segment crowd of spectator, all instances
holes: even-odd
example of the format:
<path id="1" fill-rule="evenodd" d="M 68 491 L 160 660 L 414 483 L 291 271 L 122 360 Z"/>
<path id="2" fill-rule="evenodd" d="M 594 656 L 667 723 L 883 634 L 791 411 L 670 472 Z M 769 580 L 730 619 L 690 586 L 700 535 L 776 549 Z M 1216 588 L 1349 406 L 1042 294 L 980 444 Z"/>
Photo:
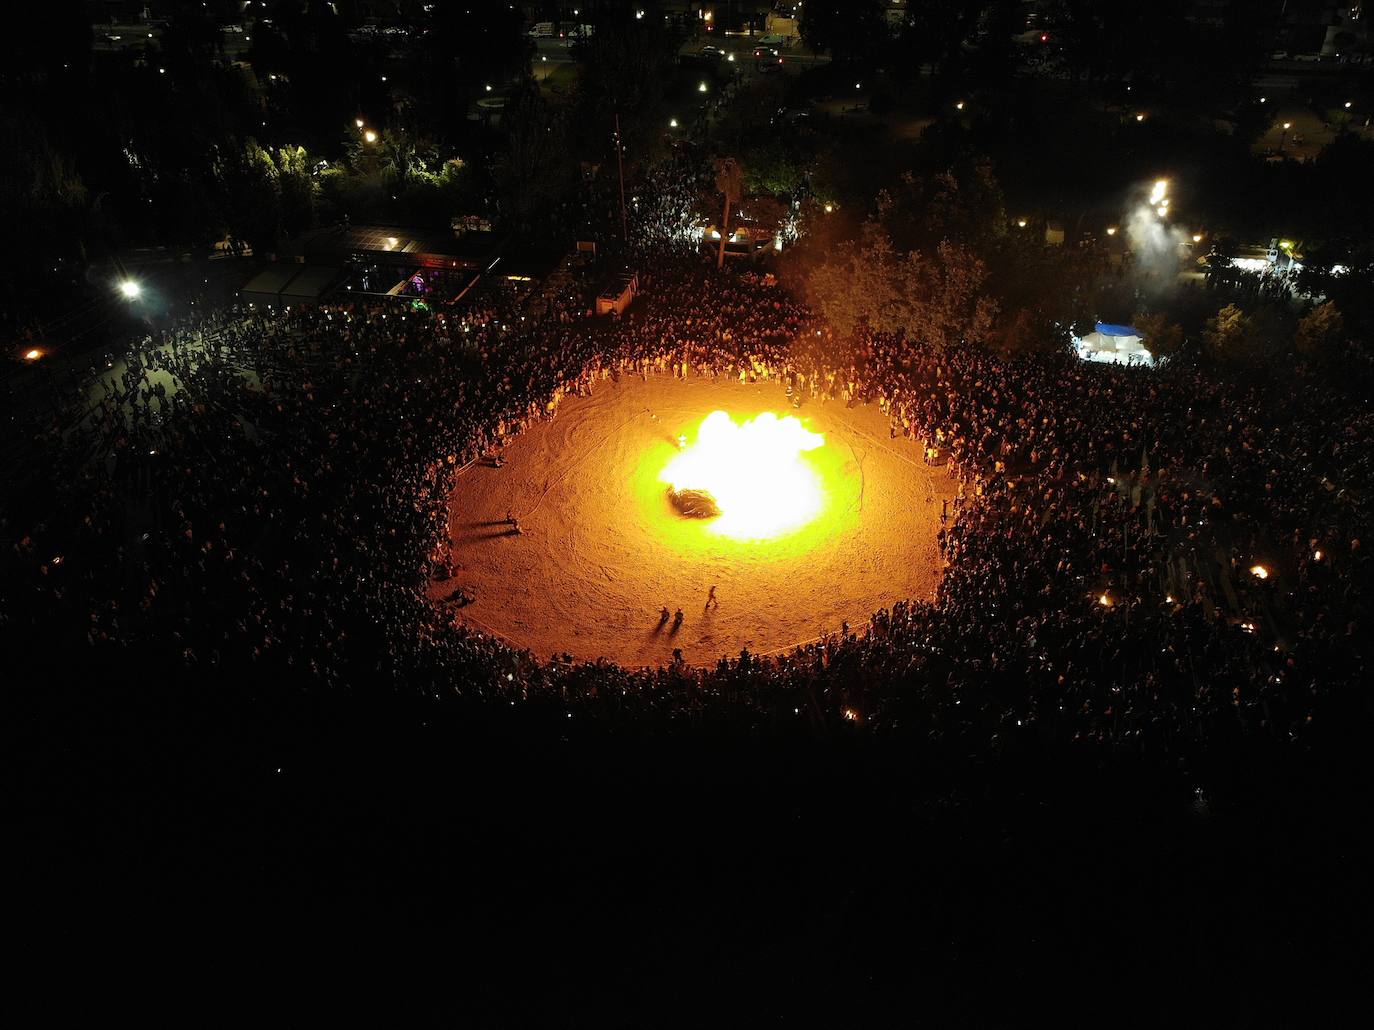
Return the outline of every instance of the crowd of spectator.
<path id="1" fill-rule="evenodd" d="M 92 371 L 80 395 L 26 425 L 22 460 L 0 512 L 7 538 L 0 616 L 7 652 L 39 663 L 85 657 L 93 667 L 133 660 L 150 669 L 195 670 L 191 683 L 222 682 L 251 693 L 289 678 L 324 689 L 410 690 L 556 708 L 570 719 L 861 727 L 959 746 L 999 747 L 1019 735 L 1168 752 L 1238 733 L 1300 740 L 1333 696 L 1347 701 L 1364 681 L 1368 560 L 1363 549 L 1374 420 L 1359 398 L 1369 370 L 1353 358 L 1341 378 L 1304 364 L 1275 375 L 1215 371 L 1180 358 L 1150 370 L 1001 356 L 979 348 L 938 351 L 888 335 L 839 336 L 769 276 L 724 270 L 694 256 L 641 257 L 639 301 L 618 321 L 589 314 L 587 281 L 572 275 L 538 301 L 487 294 L 465 309 L 340 303 L 276 310 L 235 306 L 159 328 Z M 459 469 L 602 381 L 626 375 L 710 376 L 775 381 L 800 404 L 880 404 L 897 436 L 958 480 L 958 495 L 938 530 L 947 568 L 935 600 L 902 600 L 859 626 L 783 654 L 727 656 L 706 669 L 681 662 L 641 670 L 525 652 L 468 625 L 427 587 L 450 569 L 447 509 Z"/>

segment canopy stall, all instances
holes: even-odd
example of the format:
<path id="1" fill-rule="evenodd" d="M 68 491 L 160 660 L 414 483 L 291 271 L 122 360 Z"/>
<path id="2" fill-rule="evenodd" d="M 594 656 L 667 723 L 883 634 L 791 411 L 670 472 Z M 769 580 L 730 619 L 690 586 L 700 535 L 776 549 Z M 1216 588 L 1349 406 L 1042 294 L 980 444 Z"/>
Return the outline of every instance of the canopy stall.
<path id="1" fill-rule="evenodd" d="M 287 262 L 277 262 L 267 266 L 240 290 L 240 298 L 251 304 L 289 306 L 304 303 L 318 303 L 338 281 L 341 269 Z"/>
<path id="2" fill-rule="evenodd" d="M 627 271 L 609 278 L 603 288 L 599 293 L 596 302 L 596 311 L 597 315 L 622 314 L 633 300 L 637 292 L 638 282 L 637 274 L 631 271 Z"/>
<path id="3" fill-rule="evenodd" d="M 300 265 L 288 263 L 274 263 L 267 266 L 239 291 L 241 299 L 247 303 L 267 306 L 282 303 L 279 295 L 301 269 Z"/>

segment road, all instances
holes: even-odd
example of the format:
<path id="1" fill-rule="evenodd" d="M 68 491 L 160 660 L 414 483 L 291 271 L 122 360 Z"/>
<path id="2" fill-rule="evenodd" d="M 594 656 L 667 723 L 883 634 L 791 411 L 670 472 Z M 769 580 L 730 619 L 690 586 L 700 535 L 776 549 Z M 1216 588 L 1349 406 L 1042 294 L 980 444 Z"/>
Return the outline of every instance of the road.
<path id="1" fill-rule="evenodd" d="M 1374 138 L 1374 128 L 1364 124 L 1366 118 L 1354 110 L 1347 112 L 1339 107 L 1331 109 L 1324 119 L 1309 108 L 1292 102 L 1284 105 L 1276 104 L 1270 128 L 1254 143 L 1253 152 L 1270 156 L 1306 160 L 1313 159 L 1344 130 L 1366 139 Z"/>
<path id="2" fill-rule="evenodd" d="M 96 52 L 116 52 L 139 49 L 160 44 L 162 30 L 158 24 L 114 24 L 94 23 L 92 27 L 92 49 Z M 231 59 L 241 59 L 251 47 L 251 28 L 240 32 L 220 31 L 220 39 L 225 55 Z"/>
<path id="3" fill-rule="evenodd" d="M 679 52 L 680 56 L 691 57 L 699 55 L 705 46 L 713 46 L 724 53 L 726 62 L 739 68 L 742 74 L 753 71 L 758 63 L 753 56 L 758 37 L 730 34 L 720 36 L 702 34 L 684 43 Z M 536 53 L 535 64 L 572 62 L 572 41 L 555 38 L 534 39 Z M 826 55 L 815 56 L 798 41 L 794 46 L 780 50 L 785 69 L 809 67 L 830 60 Z"/>

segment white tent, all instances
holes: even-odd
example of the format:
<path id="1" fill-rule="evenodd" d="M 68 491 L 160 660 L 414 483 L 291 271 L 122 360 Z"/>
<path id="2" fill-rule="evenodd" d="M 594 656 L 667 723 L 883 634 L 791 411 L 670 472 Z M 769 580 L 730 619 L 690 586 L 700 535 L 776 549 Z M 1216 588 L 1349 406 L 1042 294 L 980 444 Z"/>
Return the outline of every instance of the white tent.
<path id="1" fill-rule="evenodd" d="M 1083 360 L 1108 363 L 1152 366 L 1155 362 L 1153 355 L 1144 345 L 1144 339 L 1134 327 L 1097 322 L 1095 326 L 1095 331 L 1081 338 L 1075 338 L 1074 345 L 1077 352 Z"/>

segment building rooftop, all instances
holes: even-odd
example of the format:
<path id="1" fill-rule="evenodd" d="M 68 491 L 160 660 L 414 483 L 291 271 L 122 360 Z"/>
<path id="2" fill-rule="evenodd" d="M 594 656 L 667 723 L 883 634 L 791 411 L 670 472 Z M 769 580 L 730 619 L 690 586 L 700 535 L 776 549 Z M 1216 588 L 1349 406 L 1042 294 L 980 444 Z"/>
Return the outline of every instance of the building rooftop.
<path id="1" fill-rule="evenodd" d="M 360 225 L 325 227 L 305 232 L 290 243 L 288 253 L 311 262 L 326 263 L 342 263 L 356 256 L 384 259 L 391 257 L 420 264 L 441 264 L 454 267 L 485 267 L 499 251 L 504 238 L 493 232 L 469 232 L 459 236 L 452 231 L 395 226 Z"/>

